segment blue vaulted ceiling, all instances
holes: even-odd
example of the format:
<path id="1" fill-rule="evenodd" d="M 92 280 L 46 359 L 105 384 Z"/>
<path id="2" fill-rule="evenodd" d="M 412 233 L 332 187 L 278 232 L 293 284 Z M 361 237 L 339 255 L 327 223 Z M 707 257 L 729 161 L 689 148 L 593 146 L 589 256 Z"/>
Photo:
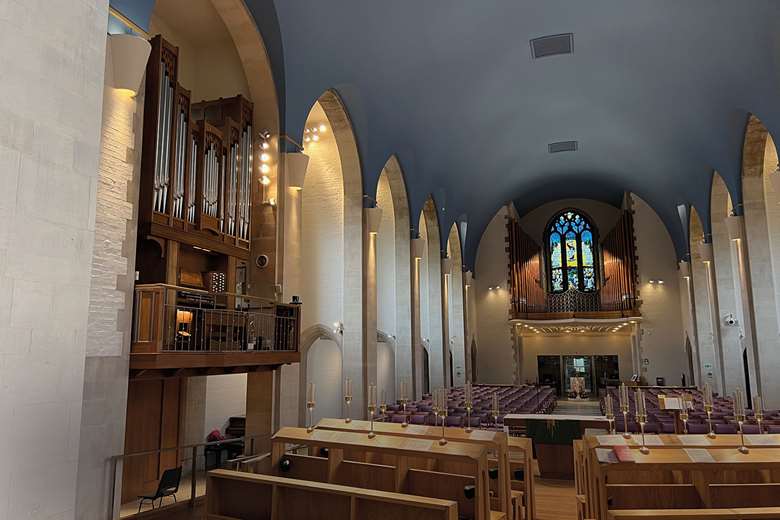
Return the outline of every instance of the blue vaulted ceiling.
<path id="1" fill-rule="evenodd" d="M 443 235 L 460 215 L 467 215 L 466 264 L 472 265 L 480 234 L 502 203 L 512 200 L 522 210 L 565 196 L 587 196 L 618 204 L 623 191 L 635 192 L 653 206 L 666 224 L 681 256 L 688 249 L 676 206 L 692 203 L 709 227 L 709 192 L 713 170 L 724 177 L 735 201 L 741 200 L 740 172 L 742 145 L 748 114 L 754 112 L 774 135 L 780 132 L 780 3 L 774 0 L 276 0 L 275 9 L 270 0 L 246 0 L 266 39 L 271 12 L 282 36 L 271 58 L 283 64 L 283 78 L 276 78 L 284 99 L 285 132 L 299 138 L 312 103 L 329 87 L 338 91 L 354 124 L 362 162 L 365 194 L 373 194 L 381 168 L 394 152 L 403 166 L 413 212 L 418 213 L 429 193 L 436 198 Z M 533 60 L 528 43 L 532 37 L 574 32 L 574 54 Z M 547 143 L 565 140 L 579 140 L 578 152 L 548 154 Z"/>

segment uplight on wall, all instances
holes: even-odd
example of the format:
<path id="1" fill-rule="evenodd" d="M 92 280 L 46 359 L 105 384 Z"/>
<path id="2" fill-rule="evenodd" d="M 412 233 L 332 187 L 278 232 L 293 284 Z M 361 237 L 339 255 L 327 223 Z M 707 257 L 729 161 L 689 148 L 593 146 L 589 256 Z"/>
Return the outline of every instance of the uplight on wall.
<path id="1" fill-rule="evenodd" d="M 133 94 L 137 92 L 146 69 L 146 65 L 151 51 L 151 44 L 144 38 L 131 34 L 108 34 L 108 50 L 112 76 L 112 86 L 117 89 L 121 89 Z"/>
<path id="2" fill-rule="evenodd" d="M 665 283 L 663 279 L 650 279 L 648 282 L 649 284 L 654 285 L 664 285 L 664 283 Z"/>

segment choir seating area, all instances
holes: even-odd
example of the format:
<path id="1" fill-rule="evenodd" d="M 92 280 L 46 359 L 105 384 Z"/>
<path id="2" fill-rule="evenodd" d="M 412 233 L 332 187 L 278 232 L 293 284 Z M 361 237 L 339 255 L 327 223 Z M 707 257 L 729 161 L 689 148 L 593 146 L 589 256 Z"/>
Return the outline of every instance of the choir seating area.
<path id="1" fill-rule="evenodd" d="M 575 442 L 576 494 L 579 520 L 625 520 L 639 518 L 659 520 L 764 519 L 780 519 L 780 435 L 745 435 L 746 450 L 740 452 L 741 441 L 739 435 L 719 435 L 712 439 L 704 435 L 661 435 L 646 435 L 647 453 L 641 451 L 641 437 L 635 435 L 628 440 L 621 435 L 590 436 Z"/>
<path id="2" fill-rule="evenodd" d="M 208 474 L 206 515 L 207 519 L 312 518 L 431 519 L 522 520 L 535 518 L 533 482 L 532 449 L 529 439 L 510 438 L 502 431 L 424 426 L 339 419 L 323 419 L 312 429 L 289 427 L 282 428 L 272 437 L 272 453 L 245 460 L 238 471 L 219 469 Z"/>
<path id="3" fill-rule="evenodd" d="M 710 432 L 704 405 L 704 399 L 702 391 L 696 388 L 679 388 L 645 387 L 645 391 L 648 421 L 645 425 L 645 431 L 649 433 L 683 433 L 673 411 L 661 409 L 659 396 L 682 398 L 683 394 L 691 395 L 693 407 L 689 412 L 687 428 L 690 434 L 704 434 Z M 739 430 L 733 414 L 732 399 L 715 395 L 713 399 L 712 424 L 714 432 L 718 434 L 736 434 Z M 744 432 L 749 434 L 766 433 L 780 433 L 780 410 L 764 410 L 761 431 L 756 421 L 753 410 L 747 410 L 746 421 L 743 425 Z M 628 416 L 628 432 L 640 432 L 640 426 L 635 420 L 635 392 L 629 391 L 630 410 Z M 616 430 L 624 431 L 623 417 L 615 405 Z M 616 404 L 619 400 L 618 388 L 611 387 L 607 390 Z M 604 398 L 600 403 L 604 411 Z"/>
<path id="4" fill-rule="evenodd" d="M 470 426 L 475 427 L 500 427 L 503 423 L 503 417 L 508 414 L 525 413 L 549 413 L 554 410 L 557 402 L 555 389 L 547 386 L 514 385 L 473 385 L 473 408 L 469 420 L 466 406 L 464 388 L 458 387 L 448 389 L 448 412 L 445 420 L 447 426 L 460 427 Z M 426 393 L 421 400 L 413 401 L 407 404 L 405 410 L 401 404 L 387 406 L 386 422 L 400 423 L 407 422 L 418 425 L 433 425 L 441 423 L 434 413 L 432 396 Z M 499 413 L 497 422 L 492 415 L 492 400 L 494 393 L 499 397 Z"/>

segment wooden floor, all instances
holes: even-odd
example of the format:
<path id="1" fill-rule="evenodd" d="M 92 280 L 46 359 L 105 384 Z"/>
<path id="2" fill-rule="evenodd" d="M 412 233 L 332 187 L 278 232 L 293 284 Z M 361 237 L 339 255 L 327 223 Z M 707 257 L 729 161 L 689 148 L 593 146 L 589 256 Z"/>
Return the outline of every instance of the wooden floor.
<path id="1" fill-rule="evenodd" d="M 537 520 L 573 520 L 577 519 L 574 485 L 573 481 L 567 481 L 547 480 L 536 477 L 536 484 L 535 488 L 536 502 Z"/>

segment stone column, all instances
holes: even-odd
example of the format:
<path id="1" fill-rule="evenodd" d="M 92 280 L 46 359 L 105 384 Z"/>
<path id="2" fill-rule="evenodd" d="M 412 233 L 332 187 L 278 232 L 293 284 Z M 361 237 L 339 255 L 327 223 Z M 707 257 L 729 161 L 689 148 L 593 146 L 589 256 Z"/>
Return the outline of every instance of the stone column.
<path id="1" fill-rule="evenodd" d="M 378 315 L 377 274 L 377 239 L 383 211 L 377 207 L 364 209 L 365 222 L 364 243 L 364 305 L 363 309 L 364 341 L 365 348 L 364 353 L 363 376 L 367 393 L 368 384 L 377 384 L 377 325 Z M 378 397 L 381 396 L 382 389 L 378 387 Z"/>
<path id="2" fill-rule="evenodd" d="M 443 369 L 443 386 L 448 387 L 453 383 L 450 377 L 450 354 L 451 350 L 450 329 L 450 289 L 452 262 L 450 257 L 444 257 L 441 261 L 441 281 L 442 293 L 441 297 L 442 319 L 442 347 Z"/>
<path id="3" fill-rule="evenodd" d="M 280 162 L 284 176 L 282 184 L 284 193 L 283 216 L 279 230 L 284 239 L 278 248 L 282 250 L 283 269 L 276 270 L 283 273 L 281 298 L 287 303 L 295 296 L 300 295 L 301 286 L 302 232 L 302 192 L 309 157 L 301 153 L 285 153 L 280 155 Z M 279 388 L 274 403 L 275 408 L 278 412 L 279 426 L 299 424 L 299 381 L 306 376 L 301 373 L 300 364 L 282 366 L 279 372 Z M 305 302 L 301 312 L 306 313 Z"/>
<path id="4" fill-rule="evenodd" d="M 740 286 L 739 297 L 743 320 L 742 327 L 742 346 L 747 351 L 748 365 L 750 376 L 750 390 L 746 389 L 750 396 L 762 393 L 762 383 L 759 352 L 756 334 L 756 327 L 749 260 L 745 240 L 744 216 L 728 216 L 727 221 L 729 238 L 733 246 L 736 260 L 736 268 Z"/>
<path id="5" fill-rule="evenodd" d="M 725 387 L 724 360 L 721 333 L 720 332 L 720 317 L 717 288 L 717 283 L 715 269 L 713 264 L 714 260 L 713 246 L 711 242 L 703 242 L 699 244 L 700 255 L 705 268 L 705 279 L 707 286 L 707 292 L 709 307 L 710 324 L 713 343 L 714 357 L 714 364 L 713 371 L 716 387 L 720 393 L 725 392 Z"/>
<path id="6" fill-rule="evenodd" d="M 412 314 L 412 369 L 413 373 L 412 388 L 412 393 L 415 399 L 420 398 L 423 392 L 423 377 L 422 370 L 423 368 L 421 336 L 420 297 L 420 263 L 425 246 L 422 238 L 413 238 L 411 242 Z"/>
<path id="7" fill-rule="evenodd" d="M 691 355 L 693 366 L 693 379 L 698 386 L 702 383 L 702 374 L 698 341 L 698 334 L 696 318 L 695 300 L 693 290 L 690 261 L 679 261 L 680 286 L 683 288 L 682 294 L 685 299 L 683 307 L 684 319 L 684 323 L 690 324 L 684 328 L 691 333 L 688 336 L 691 341 L 691 346 L 692 350 Z"/>

